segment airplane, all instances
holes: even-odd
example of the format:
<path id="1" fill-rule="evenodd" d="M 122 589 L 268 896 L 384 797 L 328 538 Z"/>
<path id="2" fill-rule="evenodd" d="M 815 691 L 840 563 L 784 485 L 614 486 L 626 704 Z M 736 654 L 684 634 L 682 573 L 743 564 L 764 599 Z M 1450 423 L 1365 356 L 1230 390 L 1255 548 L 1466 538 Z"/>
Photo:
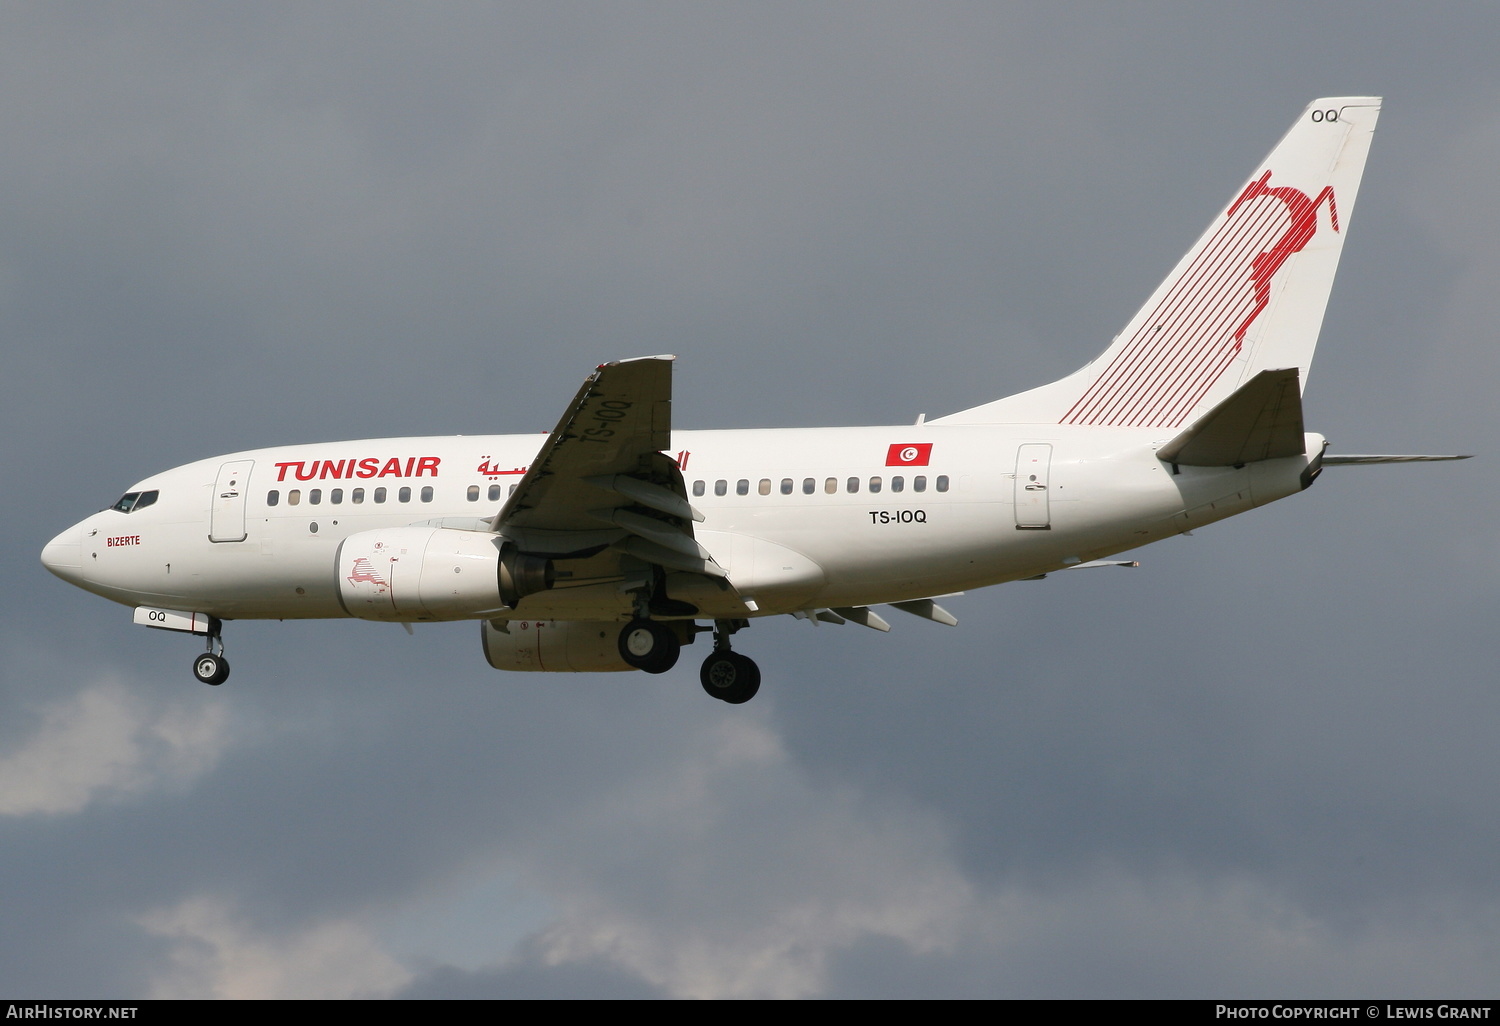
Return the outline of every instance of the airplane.
<path id="1" fill-rule="evenodd" d="M 706 693 L 733 705 L 750 700 L 761 685 L 759 667 L 730 641 L 758 617 L 782 615 L 889 630 L 878 604 L 946 625 L 958 622 L 937 600 L 966 590 L 1088 566 L 1135 564 L 1107 558 L 1303 491 L 1329 466 L 1463 458 L 1458 456 L 1329 456 L 1323 436 L 1304 431 L 1302 395 L 1381 103 L 1375 96 L 1316 99 L 1103 353 L 1064 379 L 943 417 L 897 427 L 676 431 L 671 420 L 671 355 L 604 363 L 590 375 L 540 447 L 536 435 L 377 439 L 254 449 L 191 463 L 138 481 L 114 504 L 60 533 L 43 548 L 42 563 L 59 578 L 133 609 L 135 624 L 206 637 L 192 672 L 211 686 L 229 677 L 221 628 L 226 620 L 352 617 L 397 623 L 476 620 L 488 664 L 503 671 L 668 671 L 699 632 L 713 635 L 699 678 Z"/>

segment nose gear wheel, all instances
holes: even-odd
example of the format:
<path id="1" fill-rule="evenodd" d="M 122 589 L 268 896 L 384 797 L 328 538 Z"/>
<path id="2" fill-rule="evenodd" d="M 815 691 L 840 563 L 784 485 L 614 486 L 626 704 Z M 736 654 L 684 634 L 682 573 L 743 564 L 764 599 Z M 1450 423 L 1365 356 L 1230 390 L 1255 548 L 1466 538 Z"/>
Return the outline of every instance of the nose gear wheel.
<path id="1" fill-rule="evenodd" d="M 218 686 L 228 679 L 230 672 L 229 662 L 224 657 L 221 620 L 212 616 L 209 621 L 207 651 L 196 657 L 193 663 L 193 674 L 200 682 L 213 686 Z"/>
<path id="2" fill-rule="evenodd" d="M 224 658 L 211 652 L 205 652 L 196 657 L 193 664 L 193 673 L 200 682 L 216 687 L 229 678 L 230 666 Z"/>

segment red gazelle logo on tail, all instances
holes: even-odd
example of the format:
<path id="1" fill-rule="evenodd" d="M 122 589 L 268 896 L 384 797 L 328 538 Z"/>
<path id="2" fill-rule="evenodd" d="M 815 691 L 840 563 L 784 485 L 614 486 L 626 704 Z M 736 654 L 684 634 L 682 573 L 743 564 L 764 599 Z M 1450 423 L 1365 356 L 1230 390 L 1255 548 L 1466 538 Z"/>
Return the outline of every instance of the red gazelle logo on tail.
<path id="1" fill-rule="evenodd" d="M 1317 209 L 1327 199 L 1333 231 L 1340 231 L 1333 186 L 1326 186 L 1313 201 L 1303 191 L 1290 187 L 1268 187 L 1272 172 L 1268 169 L 1259 179 L 1249 185 L 1228 211 L 1227 218 L 1233 218 L 1240 205 L 1262 196 L 1272 197 L 1285 203 L 1291 224 L 1272 247 L 1259 253 L 1252 261 L 1251 277 L 1256 305 L 1233 335 L 1236 341 L 1241 341 L 1250 325 L 1268 305 L 1271 280 L 1291 256 L 1302 250 L 1315 235 L 1317 228 Z"/>
<path id="2" fill-rule="evenodd" d="M 1103 371 L 1061 419 L 1062 423 L 1108 426 L 1179 426 L 1239 355 L 1247 332 L 1269 304 L 1274 280 L 1291 258 L 1304 249 L 1318 232 L 1318 210 L 1326 201 L 1333 229 L 1340 230 L 1333 187 L 1328 185 L 1314 198 L 1294 187 L 1270 185 L 1273 173 L 1269 168 L 1243 190 L 1220 221 L 1130 330 L 1130 336 Z"/>

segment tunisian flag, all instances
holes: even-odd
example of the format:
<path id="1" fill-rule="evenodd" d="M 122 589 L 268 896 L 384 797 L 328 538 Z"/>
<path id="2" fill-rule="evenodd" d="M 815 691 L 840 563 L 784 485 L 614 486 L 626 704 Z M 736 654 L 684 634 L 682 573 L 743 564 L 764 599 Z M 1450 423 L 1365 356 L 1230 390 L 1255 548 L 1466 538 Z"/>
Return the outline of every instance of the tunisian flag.
<path id="1" fill-rule="evenodd" d="M 889 446 L 885 465 L 889 467 L 924 467 L 929 465 L 930 457 L 933 443 L 914 443 L 902 444 L 898 443 Z"/>

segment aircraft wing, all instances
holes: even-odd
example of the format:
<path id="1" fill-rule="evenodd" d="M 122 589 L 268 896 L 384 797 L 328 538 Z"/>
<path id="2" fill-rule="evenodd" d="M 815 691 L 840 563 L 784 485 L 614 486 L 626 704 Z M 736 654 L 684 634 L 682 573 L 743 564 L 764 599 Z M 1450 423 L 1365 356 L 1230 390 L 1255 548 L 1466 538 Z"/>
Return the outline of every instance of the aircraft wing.
<path id="1" fill-rule="evenodd" d="M 656 356 L 603 364 L 587 379 L 494 521 L 492 530 L 514 540 L 523 551 L 555 558 L 579 558 L 610 547 L 664 568 L 723 576 L 723 572 L 693 537 L 692 523 L 703 519 L 689 504 L 683 479 L 676 461 L 661 451 L 671 446 L 671 356 Z"/>

